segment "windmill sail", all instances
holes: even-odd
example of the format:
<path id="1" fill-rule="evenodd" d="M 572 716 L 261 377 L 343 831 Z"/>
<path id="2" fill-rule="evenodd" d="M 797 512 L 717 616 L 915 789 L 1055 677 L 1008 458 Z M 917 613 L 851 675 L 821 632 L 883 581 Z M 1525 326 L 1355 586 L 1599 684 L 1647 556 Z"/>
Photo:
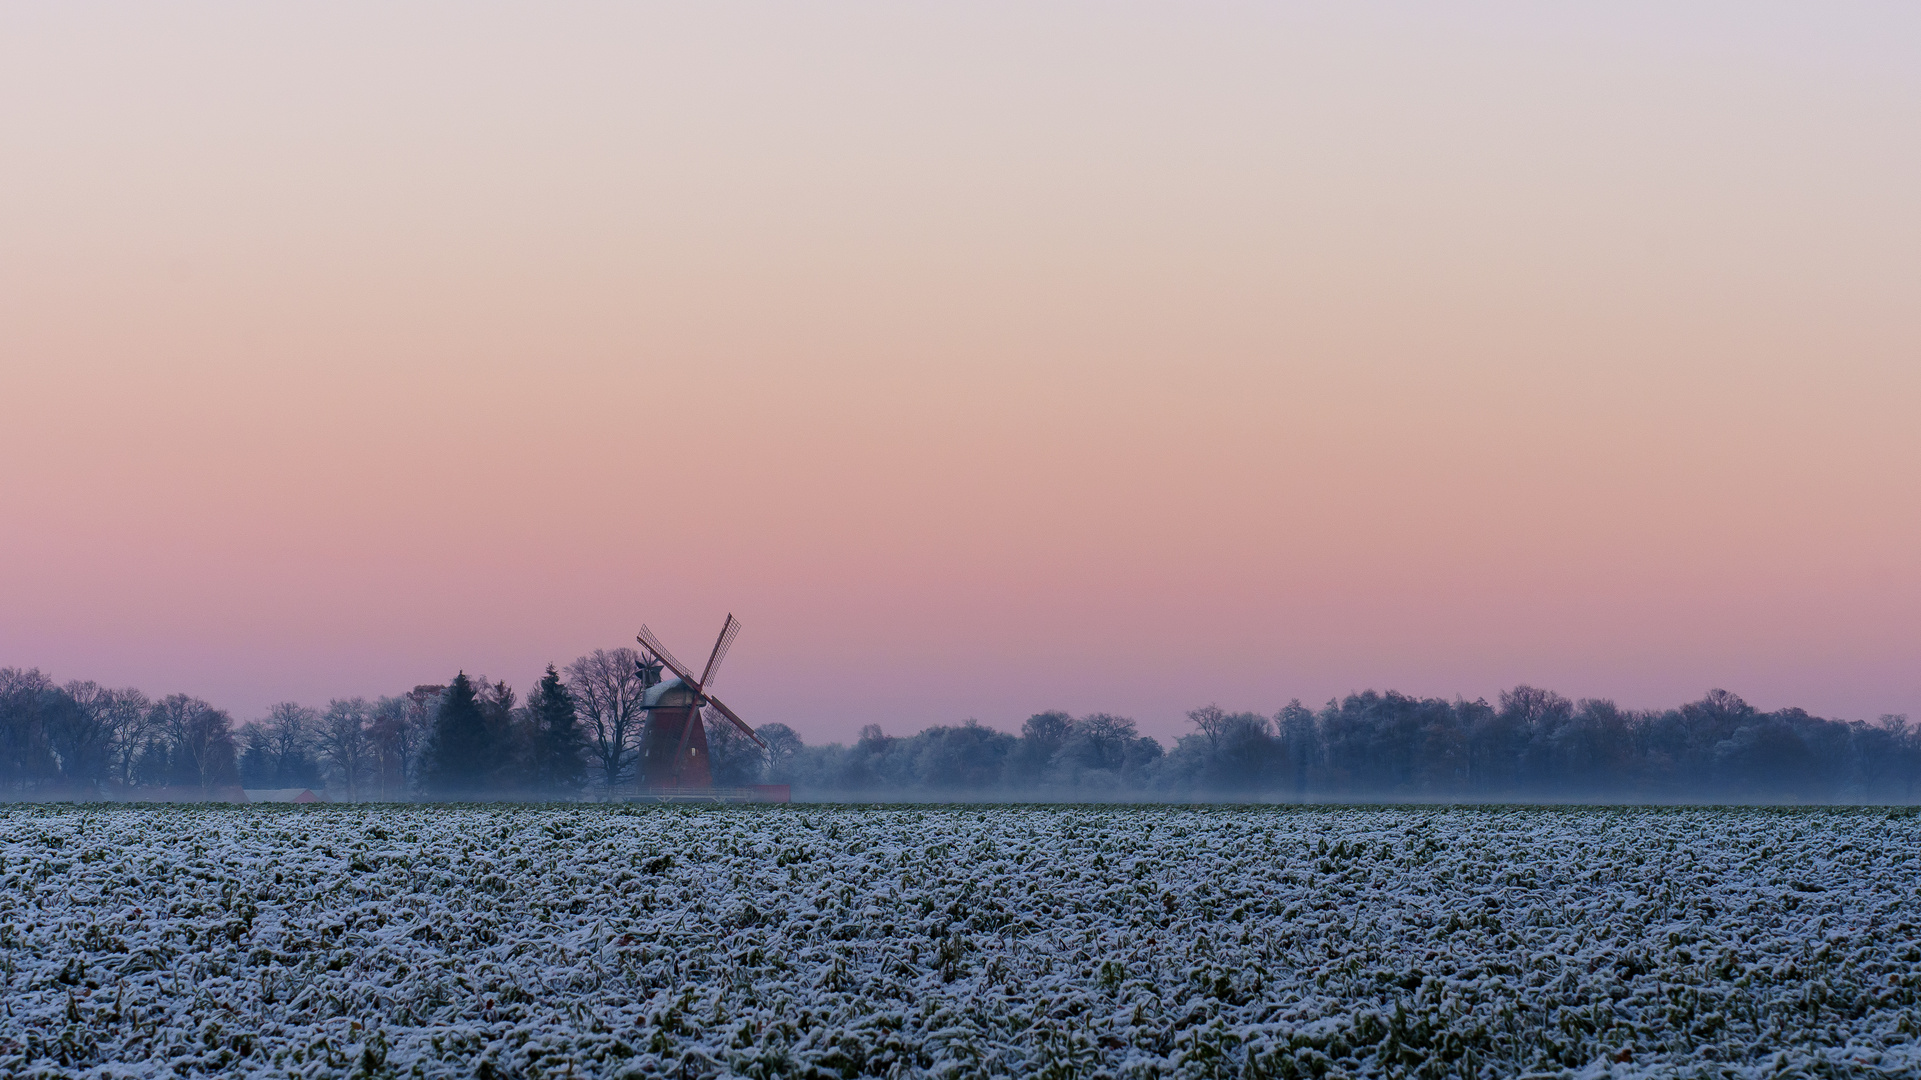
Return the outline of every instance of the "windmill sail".
<path id="1" fill-rule="evenodd" d="M 707 704 L 731 721 L 735 726 L 758 746 L 764 749 L 769 748 L 764 740 L 734 712 L 717 699 L 709 695 L 705 697 Z"/>
<path id="2" fill-rule="evenodd" d="M 637 637 L 638 642 L 646 647 L 672 672 L 691 688 L 697 689 L 699 684 L 682 664 L 668 652 L 649 628 L 643 625 Z"/>
<path id="3" fill-rule="evenodd" d="M 717 672 L 720 663 L 741 628 L 741 624 L 730 612 L 719 635 L 697 688 L 702 689 L 710 685 Z"/>

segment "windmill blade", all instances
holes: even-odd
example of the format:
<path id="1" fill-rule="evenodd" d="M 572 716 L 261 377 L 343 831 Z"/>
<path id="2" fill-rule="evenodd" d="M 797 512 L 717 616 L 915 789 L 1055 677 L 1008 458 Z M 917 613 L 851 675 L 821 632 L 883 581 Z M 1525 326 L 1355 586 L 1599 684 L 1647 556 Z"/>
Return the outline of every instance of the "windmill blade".
<path id="1" fill-rule="evenodd" d="M 729 612 L 696 690 L 703 689 L 710 684 L 722 659 L 740 630 L 741 623 Z"/>
<path id="2" fill-rule="evenodd" d="M 706 699 L 706 703 L 731 721 L 734 725 L 757 745 L 763 749 L 768 749 L 768 745 L 736 714 L 721 702 L 709 695 Z"/>
<path id="3" fill-rule="evenodd" d="M 644 623 L 636 640 L 649 650 L 678 677 L 691 688 L 698 686 L 685 667 L 667 651 L 650 629 Z"/>

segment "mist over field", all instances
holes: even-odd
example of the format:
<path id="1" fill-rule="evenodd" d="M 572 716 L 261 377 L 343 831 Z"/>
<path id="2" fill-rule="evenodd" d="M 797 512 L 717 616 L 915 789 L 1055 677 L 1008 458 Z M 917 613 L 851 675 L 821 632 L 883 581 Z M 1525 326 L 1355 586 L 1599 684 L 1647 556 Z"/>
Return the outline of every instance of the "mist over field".
<path id="1" fill-rule="evenodd" d="M 1783 803 L 1910 803 L 1921 779 L 1921 735 L 1903 715 L 1841 722 L 1794 709 L 1763 712 L 1723 689 L 1668 710 L 1630 710 L 1521 685 L 1491 702 L 1411 698 L 1394 692 L 1352 694 L 1313 710 L 1294 700 L 1271 715 L 1203 706 L 1188 712 L 1189 731 L 1168 744 L 1140 734 L 1133 719 L 1107 714 L 1035 713 L 1013 734 L 970 721 L 896 735 L 870 724 L 853 743 L 807 744 L 788 724 L 759 724 L 760 747 L 710 711 L 705 727 L 715 788 L 788 785 L 796 799 L 815 801 L 1283 801 Z M 525 700 L 505 682 L 465 676 L 376 699 L 336 699 L 319 708 L 288 701 L 245 723 L 197 698 L 54 680 L 36 669 L 0 668 L 0 791 L 15 799 L 181 800 L 242 798 L 245 791 L 307 789 L 330 801 L 622 799 L 636 794 L 649 723 L 631 649 L 601 650 L 545 674 Z"/>

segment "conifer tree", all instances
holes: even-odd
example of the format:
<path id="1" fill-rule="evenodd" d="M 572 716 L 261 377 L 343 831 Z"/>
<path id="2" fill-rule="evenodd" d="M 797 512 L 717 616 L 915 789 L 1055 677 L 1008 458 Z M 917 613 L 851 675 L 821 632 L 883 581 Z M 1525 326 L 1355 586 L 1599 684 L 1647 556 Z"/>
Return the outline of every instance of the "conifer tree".
<path id="1" fill-rule="evenodd" d="M 523 795 L 529 785 L 531 746 L 526 727 L 525 711 L 516 706 L 517 694 L 503 681 L 490 681 L 484 676 L 474 681 L 477 702 L 487 734 L 486 743 L 488 754 L 476 779 L 476 787 L 496 795 Z"/>
<path id="2" fill-rule="evenodd" d="M 443 694 L 435 720 L 427 773 L 427 793 L 438 798 L 470 798 L 478 796 L 490 777 L 495 761 L 492 734 L 481 709 L 473 682 L 461 671 Z"/>
<path id="3" fill-rule="evenodd" d="M 554 665 L 550 664 L 529 702 L 533 738 L 531 779 L 536 793 L 549 797 L 573 794 L 580 789 L 586 777 L 585 739 L 579 725 L 574 696 L 562 680 Z"/>

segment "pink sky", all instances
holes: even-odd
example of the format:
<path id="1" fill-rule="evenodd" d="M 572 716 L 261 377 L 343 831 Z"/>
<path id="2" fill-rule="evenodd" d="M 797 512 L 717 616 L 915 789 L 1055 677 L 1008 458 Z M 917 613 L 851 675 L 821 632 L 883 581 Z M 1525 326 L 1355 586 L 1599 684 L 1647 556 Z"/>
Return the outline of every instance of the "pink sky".
<path id="1" fill-rule="evenodd" d="M 741 714 L 822 739 L 974 718 L 1007 729 L 1040 708 L 1120 711 L 1165 738 L 1197 704 L 1264 710 L 1370 687 L 1475 698 L 1523 681 L 1639 707 L 1679 703 L 1713 687 L 1852 719 L 1921 708 L 1921 17 L 1911 5 L 1623 4 L 1576 16 L 1556 5 L 947 4 L 223 5 L 11 5 L 0 12 L 0 664 L 205 697 L 249 720 L 275 700 L 392 693 L 466 669 L 528 686 L 545 663 L 628 642 L 644 620 L 686 657 L 702 654 L 729 609 L 746 622 L 719 688 Z"/>

